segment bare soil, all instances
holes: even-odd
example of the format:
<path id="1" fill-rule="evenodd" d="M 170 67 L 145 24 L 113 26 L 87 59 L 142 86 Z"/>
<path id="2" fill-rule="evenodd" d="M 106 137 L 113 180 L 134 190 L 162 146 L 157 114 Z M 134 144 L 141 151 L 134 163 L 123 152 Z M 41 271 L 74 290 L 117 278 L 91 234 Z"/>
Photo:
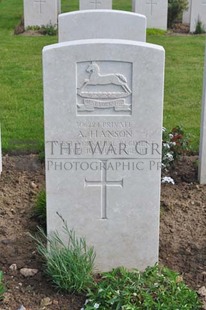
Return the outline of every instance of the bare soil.
<path id="1" fill-rule="evenodd" d="M 52 284 L 43 272 L 42 262 L 36 251 L 36 247 L 29 234 L 35 232 L 38 224 L 33 215 L 33 208 L 37 193 L 44 187 L 44 167 L 38 160 L 37 155 L 26 155 L 22 156 L 4 156 L 3 161 L 3 171 L 0 177 L 0 270 L 3 270 L 7 289 L 4 300 L 0 304 L 0 310 L 19 310 L 22 304 L 27 310 L 53 309 L 58 310 L 80 310 L 84 303 L 85 296 L 63 294 L 55 290 Z M 160 240 L 160 262 L 165 265 L 181 273 L 183 278 L 190 287 L 197 290 L 206 284 L 206 186 L 197 184 L 197 157 L 191 156 L 182 159 L 169 174 L 175 179 L 175 185 L 167 184 L 162 185 Z M 38 269 L 36 276 L 26 278 L 20 274 L 20 269 L 24 267 Z M 17 270 L 11 270 L 11 264 L 17 264 Z"/>
<path id="2" fill-rule="evenodd" d="M 172 28 L 172 30 L 174 33 L 185 34 L 189 33 L 190 29 L 190 28 L 189 24 L 177 23 L 175 23 Z"/>

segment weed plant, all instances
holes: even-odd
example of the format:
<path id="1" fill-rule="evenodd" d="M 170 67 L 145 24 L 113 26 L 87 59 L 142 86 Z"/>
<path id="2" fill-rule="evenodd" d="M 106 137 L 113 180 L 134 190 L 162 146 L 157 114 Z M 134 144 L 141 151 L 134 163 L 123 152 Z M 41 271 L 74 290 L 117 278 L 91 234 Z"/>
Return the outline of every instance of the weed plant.
<path id="1" fill-rule="evenodd" d="M 36 240 L 38 246 L 38 250 L 40 254 L 45 260 L 45 271 L 49 276 L 52 280 L 56 287 L 61 290 L 65 291 L 69 293 L 81 293 L 85 291 L 93 285 L 93 271 L 95 255 L 93 248 L 87 248 L 86 242 L 84 238 L 78 238 L 73 230 L 69 230 L 67 225 L 64 221 L 63 230 L 66 237 L 67 243 L 64 243 L 57 232 L 54 232 L 51 236 L 47 237 L 42 229 L 39 228 L 40 236 L 36 237 L 32 237 Z"/>
<path id="2" fill-rule="evenodd" d="M 201 20 L 198 18 L 198 20 L 196 24 L 195 32 L 193 33 L 197 34 L 201 34 L 205 33 L 205 29 L 203 24 Z"/>
<path id="3" fill-rule="evenodd" d="M 37 196 L 36 202 L 35 203 L 34 216 L 37 217 L 38 220 L 41 226 L 46 227 L 46 192 L 44 188 L 43 190 L 41 190 Z"/>
<path id="4" fill-rule="evenodd" d="M 28 26 L 26 30 L 31 30 L 39 32 L 40 34 L 53 36 L 57 35 L 57 26 L 53 26 L 52 24 L 47 24 L 49 25 L 42 25 L 41 27 L 39 26 Z"/>
<path id="5" fill-rule="evenodd" d="M 0 273 L 0 301 L 3 300 L 3 295 L 5 291 L 5 288 L 3 284 L 3 274 L 1 270 Z"/>
<path id="6" fill-rule="evenodd" d="M 43 26 L 40 28 L 39 32 L 44 35 L 55 36 L 57 35 L 57 26 L 54 26 L 50 24 L 49 25 Z"/>
<path id="7" fill-rule="evenodd" d="M 157 266 L 147 268 L 144 272 L 135 271 L 130 272 L 123 268 L 114 269 L 112 272 L 104 273 L 101 281 L 97 283 L 95 289 L 89 291 L 85 305 L 81 310 L 92 310 L 96 309 L 103 310 L 169 310 L 193 310 L 202 309 L 196 293 L 188 288 L 182 281 L 182 278 L 176 273 L 166 268 L 161 268 Z"/>

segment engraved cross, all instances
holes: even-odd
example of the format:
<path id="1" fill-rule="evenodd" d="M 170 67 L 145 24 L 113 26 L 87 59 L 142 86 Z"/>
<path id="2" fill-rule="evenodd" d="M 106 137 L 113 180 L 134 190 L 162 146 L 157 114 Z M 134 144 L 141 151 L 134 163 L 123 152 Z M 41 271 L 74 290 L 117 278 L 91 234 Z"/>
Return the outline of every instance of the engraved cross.
<path id="1" fill-rule="evenodd" d="M 87 181 L 89 180 L 85 179 L 85 187 L 89 187 L 87 186 L 94 187 L 100 187 L 101 189 L 101 219 L 107 219 L 107 189 L 109 186 L 113 187 L 117 187 L 117 186 L 122 188 L 123 186 L 123 179 L 122 179 L 118 181 L 109 181 L 107 180 L 107 176 L 106 169 L 102 169 L 101 172 L 101 180 L 97 181 Z"/>
<path id="2" fill-rule="evenodd" d="M 145 3 L 151 5 L 151 16 L 153 13 L 153 5 L 157 5 L 157 0 L 149 0 Z"/>
<path id="3" fill-rule="evenodd" d="M 40 7 L 39 5 L 40 11 L 40 15 L 42 12 L 42 4 L 47 2 L 45 1 L 47 0 L 36 0 L 33 2 L 39 3 Z"/>
<path id="4" fill-rule="evenodd" d="M 94 4 L 94 8 L 97 9 L 99 4 L 100 6 L 102 2 L 97 0 L 94 0 L 89 2 L 92 4 Z"/>

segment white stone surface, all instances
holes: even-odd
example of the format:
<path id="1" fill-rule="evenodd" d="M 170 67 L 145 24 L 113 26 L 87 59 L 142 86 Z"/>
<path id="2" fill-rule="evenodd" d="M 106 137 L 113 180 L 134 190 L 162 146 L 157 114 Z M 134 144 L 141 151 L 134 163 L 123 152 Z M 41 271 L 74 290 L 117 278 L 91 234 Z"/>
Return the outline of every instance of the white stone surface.
<path id="1" fill-rule="evenodd" d="M 57 11 L 58 9 L 58 14 L 61 14 L 61 0 L 58 0 L 57 4 L 58 6 Z"/>
<path id="2" fill-rule="evenodd" d="M 206 0 L 196 0 L 191 2 L 191 15 L 190 28 L 190 32 L 194 32 L 196 28 L 196 26 L 198 19 L 202 22 L 206 30 Z"/>
<path id="3" fill-rule="evenodd" d="M 0 127 L 0 174 L 1 176 L 2 168 L 2 149 L 1 136 L 1 124 Z"/>
<path id="4" fill-rule="evenodd" d="M 105 9 L 112 9 L 112 0 L 80 0 L 79 5 L 79 9 L 82 10 L 88 10 Z"/>
<path id="5" fill-rule="evenodd" d="M 63 14 L 59 15 L 59 25 L 58 29 L 59 35 L 59 42 L 84 39 L 108 38 L 115 39 L 124 39 L 141 41 L 146 42 L 146 20 L 145 16 L 129 12 L 110 10 L 90 10 L 88 11 L 77 11 Z"/>
<path id="6" fill-rule="evenodd" d="M 168 6 L 168 0 L 133 0 L 133 8 L 136 13 L 142 14 L 146 16 L 147 20 L 147 28 L 159 28 L 157 29 L 167 30 L 167 26 Z"/>
<path id="7" fill-rule="evenodd" d="M 183 23 L 190 24 L 191 14 L 191 0 L 188 0 L 188 10 L 184 11 L 183 14 L 183 21 L 182 19 Z"/>
<path id="8" fill-rule="evenodd" d="M 206 184 L 206 51 L 205 53 L 205 63 L 204 72 L 203 89 L 202 106 L 201 125 L 200 143 L 199 156 L 199 180 L 200 184 Z"/>
<path id="9" fill-rule="evenodd" d="M 96 253 L 96 269 L 102 271 L 106 271 L 118 266 L 142 269 L 158 261 L 159 227 L 160 196 L 162 120 L 164 72 L 164 51 L 162 47 L 141 42 L 121 40 L 100 39 L 98 40 L 84 40 L 67 42 L 45 47 L 43 51 L 45 134 L 47 210 L 47 227 L 49 235 L 56 230 L 61 231 L 62 221 L 58 215 L 68 222 L 68 227 L 75 230 L 77 235 L 85 237 L 89 246 L 94 246 Z"/>
<path id="10" fill-rule="evenodd" d="M 137 2 L 136 0 L 132 0 L 132 11 L 135 12 L 136 12 L 136 8 Z"/>
<path id="11" fill-rule="evenodd" d="M 24 25 L 26 29 L 29 26 L 35 26 L 50 25 L 50 24 L 54 26 L 58 24 L 57 23 L 58 12 L 59 14 L 61 9 L 60 0 L 24 0 Z"/>

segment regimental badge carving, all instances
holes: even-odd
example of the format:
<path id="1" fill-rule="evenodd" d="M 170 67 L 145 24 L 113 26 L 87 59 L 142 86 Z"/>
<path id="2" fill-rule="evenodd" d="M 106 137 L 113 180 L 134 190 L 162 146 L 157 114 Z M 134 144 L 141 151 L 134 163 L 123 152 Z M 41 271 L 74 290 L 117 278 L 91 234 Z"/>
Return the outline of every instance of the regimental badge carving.
<path id="1" fill-rule="evenodd" d="M 132 107 L 131 101 L 132 93 L 131 84 L 132 74 L 131 69 L 132 65 L 130 63 L 110 62 L 101 62 L 94 61 L 90 62 L 80 63 L 77 66 L 78 83 L 77 90 L 77 114 L 82 115 L 90 114 L 105 115 L 114 114 L 114 113 L 131 115 Z M 124 71 L 120 73 L 113 69 L 120 69 Z"/>

